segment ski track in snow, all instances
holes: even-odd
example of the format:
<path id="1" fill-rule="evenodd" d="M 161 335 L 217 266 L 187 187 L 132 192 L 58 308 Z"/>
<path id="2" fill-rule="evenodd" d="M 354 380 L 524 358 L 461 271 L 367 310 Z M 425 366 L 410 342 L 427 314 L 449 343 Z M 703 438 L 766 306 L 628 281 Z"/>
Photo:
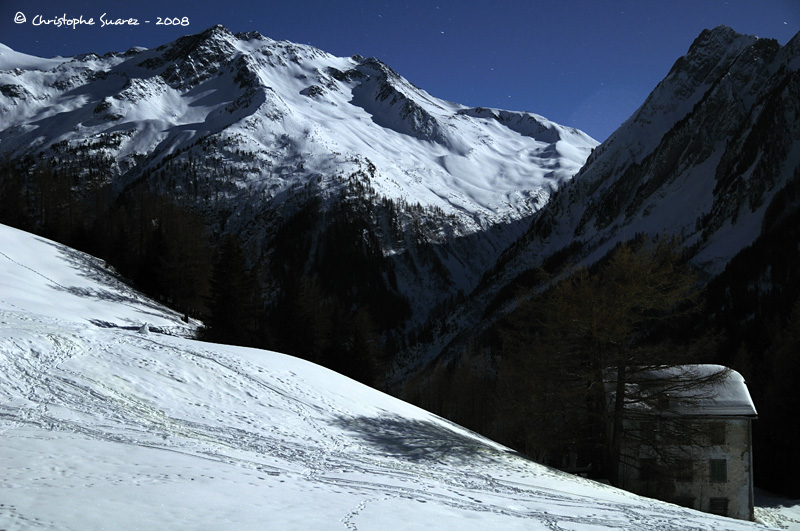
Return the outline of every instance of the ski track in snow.
<path id="1" fill-rule="evenodd" d="M 100 274 L 87 279 L 82 255 L 65 255 L 62 249 L 0 226 L 0 241 L 9 260 L 0 260 L 0 471 L 0 529 L 383 529 L 512 529 L 735 530 L 754 529 L 756 524 L 720 518 L 651 500 L 543 467 L 459 426 L 311 363 L 277 353 L 197 342 L 186 338 L 123 328 L 113 322 L 131 323 L 155 312 L 166 330 L 170 313 L 156 310 L 153 302 L 126 292 L 123 307 L 109 305 L 108 297 L 84 306 L 80 297 L 101 290 L 120 289 Z M 80 280 L 86 283 L 81 290 L 68 289 Z"/>
<path id="2" fill-rule="evenodd" d="M 358 424 L 361 417 L 338 405 L 329 395 L 299 383 L 296 372 L 276 371 L 190 341 L 109 330 L 92 330 L 50 322 L 42 322 L 14 312 L 2 312 L 2 361 L 4 404 L 0 409 L 3 437 L 46 437 L 48 433 L 64 433 L 113 444 L 185 455 L 202 467 L 205 460 L 212 469 L 233 467 L 245 469 L 267 481 L 307 482 L 330 494 L 346 493 L 353 504 L 342 507 L 339 522 L 345 529 L 361 529 L 359 521 L 371 507 L 382 507 L 396 500 L 408 500 L 456 511 L 508 518 L 521 524 L 538 523 L 542 529 L 609 527 L 624 529 L 709 529 L 700 516 L 695 527 L 684 519 L 685 510 L 663 506 L 654 511 L 649 503 L 623 493 L 617 501 L 601 501 L 560 489 L 537 488 L 529 483 L 531 477 L 592 489 L 607 490 L 573 478 L 566 480 L 559 474 L 509 454 L 476 438 L 474 455 L 407 458 L 382 454 L 347 433 L 347 422 Z M 89 477 L 109 488 L 121 483 L 149 480 L 178 484 L 182 481 L 165 470 L 153 478 L 129 471 L 129 477 Z M 24 468 L 16 478 L 7 478 L 2 487 L 22 487 L 33 481 Z M 179 413 L 170 412 L 174 407 L 149 390 L 159 386 L 168 401 L 185 394 Z M 136 386 L 115 385 L 113 375 L 142 374 Z M 16 510 L 0 508 L 0 520 L 13 520 Z M 286 422 L 269 422 L 258 414 L 268 417 L 278 411 Z M 69 486 L 69 481 L 43 486 L 60 489 Z M 237 408 L 225 395 L 242 399 Z M 423 425 L 434 422 L 421 412 Z M 191 379 L 206 380 L 207 386 L 198 385 Z M 98 336 L 95 341 L 86 341 L 85 335 Z M 376 426 L 386 421 L 374 416 Z M 582 514 L 592 505 L 594 514 Z"/>

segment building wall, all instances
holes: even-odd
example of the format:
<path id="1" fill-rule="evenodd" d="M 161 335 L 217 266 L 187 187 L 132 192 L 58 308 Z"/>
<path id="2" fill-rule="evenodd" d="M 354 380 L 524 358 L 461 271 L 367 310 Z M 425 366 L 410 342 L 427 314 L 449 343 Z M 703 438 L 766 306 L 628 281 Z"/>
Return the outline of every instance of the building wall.
<path id="1" fill-rule="evenodd" d="M 752 498 L 751 420 L 742 418 L 697 418 L 682 421 L 678 426 L 669 421 L 641 418 L 626 421 L 622 461 L 620 465 L 620 487 L 644 495 L 683 505 L 707 512 L 723 512 L 726 516 L 743 519 L 753 519 Z"/>

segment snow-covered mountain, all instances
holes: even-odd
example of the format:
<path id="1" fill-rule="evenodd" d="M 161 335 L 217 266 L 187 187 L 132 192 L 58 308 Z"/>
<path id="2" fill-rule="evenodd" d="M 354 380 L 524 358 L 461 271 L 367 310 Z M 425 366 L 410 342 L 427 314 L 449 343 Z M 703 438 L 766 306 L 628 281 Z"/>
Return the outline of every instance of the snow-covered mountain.
<path id="1" fill-rule="evenodd" d="M 635 113 L 593 155 L 571 186 L 541 214 L 529 236 L 534 241 L 529 251 L 541 255 L 580 241 L 583 255 L 590 261 L 601 256 L 615 243 L 641 233 L 654 235 L 666 233 L 680 236 L 686 246 L 693 248 L 694 262 L 712 276 L 722 271 L 730 259 L 760 236 L 763 218 L 774 196 L 800 173 L 800 33 L 782 48 L 776 41 L 739 34 L 726 26 L 704 31 Z"/>
<path id="2" fill-rule="evenodd" d="M 337 201 L 356 196 L 375 212 L 361 214 L 380 243 L 382 253 L 396 264 L 398 290 L 421 309 L 456 291 L 468 292 L 505 246 L 522 232 L 528 218 L 577 172 L 597 143 L 580 131 L 555 124 L 536 114 L 468 107 L 434 98 L 375 58 L 333 56 L 313 47 L 268 39 L 254 32 L 234 35 L 220 25 L 152 50 L 135 48 L 126 52 L 47 59 L 31 57 L 0 46 L 0 153 L 14 160 L 49 161 L 57 167 L 68 167 L 85 179 L 91 171 L 111 181 L 118 195 L 138 187 L 180 198 L 203 210 L 217 232 L 240 233 L 251 248 L 252 260 L 269 260 L 272 241 L 280 226 L 312 198 L 323 198 L 317 208 L 323 217 Z"/>
<path id="3" fill-rule="evenodd" d="M 738 34 L 726 26 L 704 31 L 639 108 L 608 140 L 595 149 L 580 172 L 541 209 L 524 235 L 510 246 L 460 313 L 449 316 L 435 341 L 407 357 L 428 360 L 441 354 L 450 344 L 458 352 L 490 322 L 484 310 L 504 287 L 506 300 L 512 292 L 507 288 L 526 271 L 550 260 L 568 266 L 593 264 L 618 243 L 634 238 L 637 234 L 677 236 L 690 251 L 694 263 L 704 274 L 704 281 L 720 273 L 735 255 L 751 244 L 777 220 L 796 207 L 796 201 L 779 198 L 775 206 L 772 201 L 787 186 L 800 180 L 800 33 L 783 47 L 773 40 Z"/>
<path id="4" fill-rule="evenodd" d="M 67 247 L 0 225 L 0 461 L 3 473 L 0 483 L 0 527 L 11 530 L 26 529 L 547 529 L 728 530 L 765 529 L 756 524 L 717 517 L 645 498 L 543 467 L 463 428 L 313 364 L 277 353 L 197 342 L 182 336 L 192 331 L 178 315 L 124 286 L 100 261 Z M 778 526 L 791 522 L 779 512 L 757 508 L 757 514 Z"/>

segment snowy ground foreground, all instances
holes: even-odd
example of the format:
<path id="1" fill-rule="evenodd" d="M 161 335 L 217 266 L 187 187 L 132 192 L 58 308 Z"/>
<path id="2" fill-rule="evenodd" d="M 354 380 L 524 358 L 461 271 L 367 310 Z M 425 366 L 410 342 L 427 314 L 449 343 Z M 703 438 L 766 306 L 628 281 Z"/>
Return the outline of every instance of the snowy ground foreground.
<path id="1" fill-rule="evenodd" d="M 781 529 L 792 529 L 796 530 L 800 529 L 800 501 L 787 499 L 756 489 L 755 494 L 756 507 L 755 510 L 757 520 L 766 525 Z"/>
<path id="2" fill-rule="evenodd" d="M 511 453 L 505 448 L 435 416 L 310 363 L 276 353 L 209 344 L 154 332 L 155 328 L 187 331 L 178 316 L 115 282 L 93 258 L 0 225 L 0 529 L 420 529 L 624 529 L 637 530 L 700 529 L 739 530 L 761 528 L 756 524 L 719 518 L 640 497 L 548 469 Z M 154 326 L 150 332 L 138 328 L 144 321 Z M 780 528 L 788 519 L 769 521 Z"/>

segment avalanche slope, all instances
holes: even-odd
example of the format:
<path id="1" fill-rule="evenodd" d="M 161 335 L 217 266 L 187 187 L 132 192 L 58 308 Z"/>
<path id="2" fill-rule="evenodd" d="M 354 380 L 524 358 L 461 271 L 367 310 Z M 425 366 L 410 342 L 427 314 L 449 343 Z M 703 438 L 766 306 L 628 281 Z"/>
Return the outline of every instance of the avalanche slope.
<path id="1" fill-rule="evenodd" d="M 126 288 L 93 257 L 0 225 L 0 435 L 0 528 L 7 529 L 512 529 L 746 530 L 760 525 L 716 517 L 648 499 L 548 469 L 512 453 L 508 449 L 431 414 L 313 364 L 277 353 L 204 343 L 187 338 L 193 327 L 180 322 L 178 315 Z"/>

